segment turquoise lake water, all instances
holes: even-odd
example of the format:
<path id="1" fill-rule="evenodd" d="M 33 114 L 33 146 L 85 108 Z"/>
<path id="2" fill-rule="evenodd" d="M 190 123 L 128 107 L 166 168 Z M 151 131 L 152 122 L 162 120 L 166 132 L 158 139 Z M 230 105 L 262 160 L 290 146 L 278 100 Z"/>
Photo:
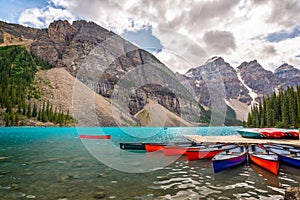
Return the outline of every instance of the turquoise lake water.
<path id="1" fill-rule="evenodd" d="M 169 142 L 184 141 L 183 135 L 237 135 L 236 127 L 226 127 L 174 128 L 124 128 L 120 127 L 112 128 L 49 128 L 13 127 L 11 128 L 0 128 L 0 199 L 54 199 L 58 200 L 89 199 L 101 198 L 106 199 L 283 199 L 284 191 L 287 187 L 299 186 L 300 178 L 300 170 L 295 168 L 284 165 L 280 165 L 280 175 L 276 176 L 252 164 L 246 163 L 242 165 L 217 174 L 213 173 L 210 159 L 188 162 L 185 156 L 175 157 L 165 157 L 159 152 L 147 153 L 143 151 L 125 151 L 119 149 L 119 142 Z M 95 140 L 79 139 L 78 134 L 85 134 L 94 135 L 107 134 L 111 135 L 111 140 Z"/>

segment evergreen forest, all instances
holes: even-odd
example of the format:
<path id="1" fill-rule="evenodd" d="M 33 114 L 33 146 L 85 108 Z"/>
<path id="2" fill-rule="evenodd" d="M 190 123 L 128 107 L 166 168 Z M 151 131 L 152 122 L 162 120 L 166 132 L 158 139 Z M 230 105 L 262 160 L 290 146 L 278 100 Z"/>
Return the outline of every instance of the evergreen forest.
<path id="1" fill-rule="evenodd" d="M 0 124 L 7 126 L 18 126 L 27 125 L 24 123 L 30 119 L 34 121 L 47 122 L 51 122 L 60 126 L 67 125 L 75 120 L 67 113 L 63 112 L 62 108 L 54 108 L 48 101 L 42 100 L 40 92 L 38 88 L 34 84 L 35 73 L 39 70 L 44 70 L 49 69 L 53 66 L 33 55 L 24 48 L 26 47 L 18 46 L 5 46 L 0 48 Z"/>
<path id="2" fill-rule="evenodd" d="M 281 89 L 279 93 L 277 94 L 274 92 L 271 96 L 265 97 L 261 101 L 258 106 L 252 107 L 251 111 L 248 116 L 248 121 L 244 125 L 248 127 L 259 127 L 263 128 L 266 127 L 289 128 L 299 128 L 300 124 L 300 86 L 295 87 L 297 88 L 289 87 L 285 90 Z"/>

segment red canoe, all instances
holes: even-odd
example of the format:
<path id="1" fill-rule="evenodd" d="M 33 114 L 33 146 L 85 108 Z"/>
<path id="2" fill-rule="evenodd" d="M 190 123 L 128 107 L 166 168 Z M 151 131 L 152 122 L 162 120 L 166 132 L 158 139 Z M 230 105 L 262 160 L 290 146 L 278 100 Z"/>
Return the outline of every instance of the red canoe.
<path id="1" fill-rule="evenodd" d="M 287 135 L 286 130 L 282 129 L 270 128 L 263 128 L 262 130 L 261 128 L 259 132 L 265 136 L 267 138 L 273 138 L 271 139 L 275 138 L 273 139 L 278 138 L 276 139 L 280 138 L 283 138 L 288 137 L 288 133 Z"/>
<path id="2" fill-rule="evenodd" d="M 258 145 L 250 145 L 248 149 L 249 153 L 249 157 L 252 162 L 261 167 L 267 170 L 276 175 L 278 175 L 279 168 L 279 164 L 278 157 L 277 155 L 262 148 Z"/>
<path id="3" fill-rule="evenodd" d="M 145 144 L 145 148 L 147 152 L 149 152 L 160 151 L 164 149 L 162 148 L 166 145 L 164 144 Z"/>
<path id="4" fill-rule="evenodd" d="M 299 139 L 299 130 L 295 129 L 287 129 L 286 131 L 288 134 L 290 138 Z"/>
<path id="5" fill-rule="evenodd" d="M 82 139 L 109 139 L 112 137 L 109 135 L 79 135 L 79 138 Z"/>
<path id="6" fill-rule="evenodd" d="M 198 149 L 200 149 L 206 147 L 202 145 L 196 146 L 187 145 L 183 146 L 185 145 L 180 146 L 174 145 L 176 146 L 164 146 L 163 148 L 163 152 L 165 156 L 174 156 L 185 155 L 187 150 Z"/>
<path id="7" fill-rule="evenodd" d="M 186 151 L 186 155 L 189 161 L 197 160 L 202 159 L 208 159 L 212 158 L 217 154 L 225 150 L 231 149 L 236 147 L 238 145 L 223 145 L 225 146 L 215 147 L 210 147 L 197 150 L 190 150 L 190 149 Z"/>
<path id="8" fill-rule="evenodd" d="M 189 161 L 191 161 L 201 159 L 208 159 L 213 157 L 217 154 L 222 151 L 221 149 L 209 148 L 205 149 L 199 150 L 190 150 L 186 152 L 186 155 Z"/>
<path id="9" fill-rule="evenodd" d="M 191 150 L 198 150 L 206 148 L 215 148 L 225 145 L 223 144 L 215 143 L 217 144 L 202 144 L 190 145 L 192 144 L 186 145 L 176 145 L 164 146 L 163 151 L 164 155 L 167 156 L 173 156 L 186 155 L 186 151 Z"/>

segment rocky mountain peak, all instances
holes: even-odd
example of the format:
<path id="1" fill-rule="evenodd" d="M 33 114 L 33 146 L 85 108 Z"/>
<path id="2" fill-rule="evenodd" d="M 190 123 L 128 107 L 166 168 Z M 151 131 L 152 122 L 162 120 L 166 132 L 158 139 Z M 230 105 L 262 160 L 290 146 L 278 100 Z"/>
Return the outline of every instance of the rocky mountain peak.
<path id="1" fill-rule="evenodd" d="M 108 37 L 110 37 L 115 34 L 103 28 L 92 22 L 88 22 L 84 20 L 75 21 L 71 24 L 66 20 L 58 20 L 53 22 L 49 25 L 48 29 L 39 30 L 31 46 L 32 53 L 43 59 L 53 65 L 59 67 L 65 67 L 71 74 L 75 75 L 78 70 L 80 65 L 87 55 L 97 46 Z"/>
<path id="2" fill-rule="evenodd" d="M 278 74 L 279 76 L 279 74 L 287 72 L 293 70 L 293 71 L 296 70 L 297 72 L 297 69 L 293 67 L 293 66 L 286 63 L 283 64 L 277 68 L 275 69 L 274 74 Z"/>
<path id="3" fill-rule="evenodd" d="M 77 32 L 67 20 L 57 20 L 59 21 L 55 21 L 50 24 L 48 30 L 48 34 L 51 39 L 53 42 L 62 44 L 67 42 L 71 40 L 72 36 Z"/>
<path id="4" fill-rule="evenodd" d="M 206 64 L 209 63 L 215 63 L 220 65 L 226 62 L 224 60 L 223 58 L 218 56 L 215 56 L 207 60 Z"/>
<path id="5" fill-rule="evenodd" d="M 258 60 L 254 60 L 249 62 L 244 62 L 239 66 L 237 67 L 237 71 L 242 79 L 246 85 L 252 89 L 253 91 L 257 93 L 260 98 L 265 95 L 267 95 L 271 94 L 276 86 L 277 80 L 276 82 L 276 78 L 272 72 L 265 69 L 256 61 Z"/>
<path id="6" fill-rule="evenodd" d="M 21 25 L 8 23 L 0 21 L 0 44 L 11 45 L 23 45 L 25 44 L 21 41 L 28 40 L 30 44 L 34 38 L 39 30 L 34 28 L 26 27 Z"/>
<path id="7" fill-rule="evenodd" d="M 204 64 L 196 68 L 191 69 L 184 75 L 187 79 L 194 90 L 198 100 L 205 106 L 210 106 L 212 100 L 210 97 L 210 91 L 214 88 L 219 88 L 224 87 L 225 92 L 224 97 L 220 97 L 223 102 L 225 97 L 227 100 L 232 99 L 238 99 L 244 103 L 250 103 L 251 99 L 246 88 L 242 85 L 237 76 L 236 72 L 232 66 L 228 63 L 221 57 L 213 57 Z"/>
<path id="8" fill-rule="evenodd" d="M 238 71 L 250 71 L 254 70 L 252 71 L 259 70 L 264 70 L 264 68 L 256 61 L 258 60 L 253 60 L 249 62 L 246 62 L 246 61 L 239 65 L 237 68 Z"/>
<path id="9" fill-rule="evenodd" d="M 274 74 L 279 82 L 277 83 L 285 88 L 286 88 L 289 86 L 295 87 L 298 85 L 300 85 L 300 70 L 286 63 L 284 63 L 276 69 L 275 68 Z"/>

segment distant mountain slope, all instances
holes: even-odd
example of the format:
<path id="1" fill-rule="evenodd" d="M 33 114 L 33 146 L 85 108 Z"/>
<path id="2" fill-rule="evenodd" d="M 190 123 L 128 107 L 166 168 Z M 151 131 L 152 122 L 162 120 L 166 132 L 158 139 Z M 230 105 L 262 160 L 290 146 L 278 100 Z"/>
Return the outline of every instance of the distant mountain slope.
<path id="1" fill-rule="evenodd" d="M 63 68 L 93 91 L 100 95 L 107 102 L 111 103 L 113 111 L 109 115 L 107 125 L 123 124 L 127 119 L 129 124 L 135 123 L 140 124 L 134 115 L 144 110 L 145 106 L 151 101 L 156 102 L 184 120 L 191 123 L 208 123 L 210 118 L 216 113 L 216 125 L 224 123 L 224 114 L 230 114 L 230 118 L 235 117 L 245 121 L 251 105 L 257 104 L 262 97 L 280 89 L 292 86 L 300 85 L 300 70 L 290 65 L 285 64 L 277 68 L 274 73 L 266 70 L 255 60 L 243 63 L 235 69 L 221 57 L 213 57 L 201 66 L 196 66 L 184 74 L 175 74 L 154 56 L 148 52 L 135 46 L 118 35 L 101 27 L 94 23 L 81 20 L 75 21 L 71 24 L 67 21 L 58 20 L 51 23 L 48 28 L 38 29 L 0 22 L 0 46 L 11 45 L 24 45 L 35 55 L 55 66 Z M 76 93 L 80 99 L 80 91 L 73 87 L 73 99 Z M 50 74 L 56 72 L 50 70 L 48 75 L 53 83 L 55 75 Z M 107 112 L 99 109 L 96 114 L 106 116 Z M 116 117 L 118 122 L 112 122 L 110 117 Z M 49 91 L 53 90 L 55 94 L 61 92 L 48 87 Z M 231 124 L 235 124 L 234 120 L 226 119 Z M 188 84 L 192 87 L 191 92 L 189 87 L 184 87 Z M 204 110 L 203 105 L 206 109 L 213 108 L 209 111 Z M 233 108 L 234 112 L 226 106 Z M 71 105 L 69 101 L 67 108 Z"/>
<path id="2" fill-rule="evenodd" d="M 244 62 L 235 69 L 230 64 L 225 62 L 223 58 L 219 57 L 213 57 L 204 64 L 198 67 L 190 69 L 184 75 L 177 74 L 178 77 L 183 77 L 182 82 L 188 81 L 195 92 L 197 100 L 204 105 L 210 107 L 213 99 L 217 102 L 224 102 L 235 111 L 238 119 L 243 120 L 247 120 L 247 116 L 251 106 L 257 104 L 263 96 L 266 96 L 278 91 L 281 87 L 286 88 L 289 86 L 295 87 L 300 84 L 300 70 L 290 65 L 285 64 L 277 68 L 274 73 L 265 69 L 255 60 L 248 62 Z M 213 96 L 215 92 L 214 89 L 218 89 L 220 94 L 217 98 Z"/>
<path id="3" fill-rule="evenodd" d="M 76 80 L 74 76 L 73 76 L 63 68 L 53 68 L 53 69 L 41 71 L 37 72 L 36 79 L 40 82 L 39 86 L 40 86 L 43 98 L 44 98 L 50 101 L 50 103 L 56 106 L 60 106 L 66 109 L 70 110 L 70 114 L 74 115 L 74 110 L 80 116 L 84 116 L 87 110 L 73 109 L 73 89 Z M 117 125 L 112 116 L 111 104 L 109 100 L 100 95 L 95 93 L 89 88 L 82 83 L 76 81 L 76 87 L 78 87 L 81 92 L 82 96 L 87 98 L 94 97 L 94 104 L 92 105 L 94 109 L 93 112 L 97 113 L 98 121 L 93 121 L 85 120 L 84 125 L 95 126 L 95 125 L 104 126 L 108 126 Z M 132 124 L 136 123 L 134 119 L 130 119 Z M 123 125 L 128 125 L 127 122 L 123 122 Z M 83 99 L 82 103 L 86 102 Z"/>
<path id="4" fill-rule="evenodd" d="M 246 85 L 252 89 L 255 93 L 257 93 L 259 98 L 263 97 L 262 96 L 271 94 L 277 86 L 277 80 L 274 74 L 270 71 L 265 70 L 256 60 L 248 62 L 243 62 L 242 64 L 237 67 L 237 72 L 240 74 L 242 79 Z"/>
<path id="5" fill-rule="evenodd" d="M 280 85 L 286 89 L 289 86 L 296 88 L 297 85 L 300 86 L 300 70 L 286 63 L 285 63 L 279 67 L 274 71 L 274 75 L 275 75 L 278 81 L 279 85 Z"/>
<path id="6" fill-rule="evenodd" d="M 158 126 L 156 125 L 165 126 L 192 126 L 192 124 L 184 120 L 177 115 L 167 109 L 159 104 L 157 102 L 150 99 L 143 108 L 142 110 L 135 114 L 135 116 L 141 123 L 141 125 L 146 126 Z"/>
<path id="7" fill-rule="evenodd" d="M 23 26 L 21 25 L 8 23 L 0 21 L 0 33 L 6 32 L 7 33 L 14 36 L 14 37 L 22 39 L 28 39 L 33 40 L 36 36 L 36 35 L 39 30 L 39 29 L 28 27 Z M 0 43 L 4 42 L 0 40 Z"/>
<path id="8" fill-rule="evenodd" d="M 241 83 L 238 78 L 235 70 L 229 63 L 225 62 L 223 58 L 219 57 L 214 57 L 209 60 L 204 64 L 196 68 L 193 68 L 187 71 L 184 75 L 190 83 L 194 90 L 199 101 L 206 106 L 209 106 L 211 102 L 209 96 L 210 98 L 210 89 L 217 88 L 224 86 L 224 96 L 222 100 L 224 101 L 224 98 L 228 99 L 237 99 L 245 103 L 249 103 L 251 100 L 250 96 L 249 96 L 246 88 Z M 208 87 L 207 83 L 211 84 Z M 220 85 L 221 82 L 224 85 Z"/>
<path id="9" fill-rule="evenodd" d="M 0 48 L 0 125 L 10 126 L 37 125 L 70 125 L 74 123 L 74 121 L 68 113 L 69 112 L 66 108 L 64 109 L 59 105 L 53 105 L 46 99 L 41 98 L 41 91 L 35 78 L 36 72 L 46 70 L 52 67 L 51 65 L 40 59 L 34 56 L 23 47 L 19 46 L 4 46 Z"/>
<path id="10" fill-rule="evenodd" d="M 125 116 L 126 120 L 133 117 L 129 112 L 130 106 L 128 102 L 133 91 L 144 85 L 155 83 L 175 91 L 175 98 L 180 104 L 178 108 L 181 113 L 177 112 L 167 103 L 166 99 L 171 99 L 166 92 L 165 95 L 158 95 L 158 91 L 153 93 L 151 97 L 157 100 L 158 103 L 187 120 L 197 123 L 208 117 L 201 117 L 205 114 L 201 105 L 194 100 L 185 87 L 184 88 L 170 69 L 169 69 L 151 54 L 135 46 L 114 33 L 107 30 L 99 26 L 92 22 L 80 21 L 76 21 L 71 24 L 67 21 L 58 20 L 50 24 L 49 28 L 40 30 L 28 28 L 18 25 L 7 24 L 5 23 L 0 24 L 0 31 L 7 31 L 17 40 L 23 37 L 22 32 L 26 33 L 24 38 L 28 39 L 30 45 L 30 49 L 33 54 L 55 66 L 64 68 L 90 88 L 99 94 L 110 99 L 115 107 Z M 124 99 L 117 99 L 115 92 L 121 92 L 118 96 L 124 96 Z M 15 40 L 12 44 L 18 44 Z M 124 89 L 116 90 L 116 87 Z M 76 90 L 74 94 L 80 94 Z M 98 115 L 102 115 L 100 109 Z M 138 108 L 143 110 L 143 107 Z"/>

